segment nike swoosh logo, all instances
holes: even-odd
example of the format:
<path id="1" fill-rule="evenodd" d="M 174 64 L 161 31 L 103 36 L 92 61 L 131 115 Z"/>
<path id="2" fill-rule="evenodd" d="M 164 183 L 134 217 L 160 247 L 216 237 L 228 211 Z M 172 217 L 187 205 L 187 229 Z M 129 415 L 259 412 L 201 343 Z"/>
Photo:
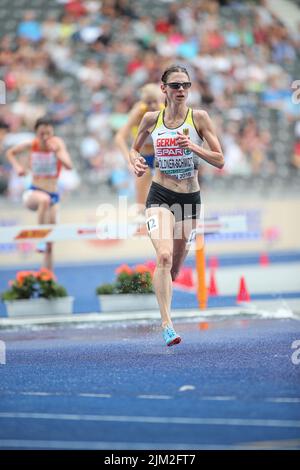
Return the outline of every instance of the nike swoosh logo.
<path id="1" fill-rule="evenodd" d="M 158 133 L 158 135 L 162 135 L 168 132 L 160 132 L 162 133 Z"/>

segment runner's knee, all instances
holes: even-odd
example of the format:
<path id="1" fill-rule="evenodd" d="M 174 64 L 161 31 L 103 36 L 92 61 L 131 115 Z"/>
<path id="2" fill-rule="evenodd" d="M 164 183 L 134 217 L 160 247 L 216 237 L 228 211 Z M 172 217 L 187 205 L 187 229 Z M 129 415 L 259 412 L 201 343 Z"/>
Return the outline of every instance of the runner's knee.
<path id="1" fill-rule="evenodd" d="M 158 253 L 158 263 L 157 263 L 159 267 L 167 268 L 171 268 L 172 262 L 172 254 L 170 250 L 165 249 L 165 250 L 162 251 Z"/>

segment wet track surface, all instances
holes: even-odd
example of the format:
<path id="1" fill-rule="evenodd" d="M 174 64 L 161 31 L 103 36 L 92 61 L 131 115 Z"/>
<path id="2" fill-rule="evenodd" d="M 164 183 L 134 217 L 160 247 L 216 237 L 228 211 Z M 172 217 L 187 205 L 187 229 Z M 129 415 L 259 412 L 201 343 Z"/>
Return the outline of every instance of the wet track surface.
<path id="1" fill-rule="evenodd" d="M 293 341 L 300 340 L 300 322 L 295 320 L 253 320 L 240 318 L 205 322 L 177 322 L 176 326 L 183 339 L 181 344 L 170 348 L 164 347 L 158 322 L 151 323 L 103 325 L 0 331 L 0 339 L 6 343 L 6 365 L 0 365 L 1 382 L 0 389 L 0 448 L 166 449 L 207 448 L 300 448 L 300 364 L 295 363 L 300 356 L 292 346 Z"/>

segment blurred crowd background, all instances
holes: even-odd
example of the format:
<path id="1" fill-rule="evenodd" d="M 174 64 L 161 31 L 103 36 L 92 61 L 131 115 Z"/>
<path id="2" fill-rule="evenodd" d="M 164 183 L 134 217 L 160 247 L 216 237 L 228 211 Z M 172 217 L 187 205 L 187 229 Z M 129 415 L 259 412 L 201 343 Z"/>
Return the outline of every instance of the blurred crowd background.
<path id="1" fill-rule="evenodd" d="M 204 164 L 200 176 L 202 185 L 213 190 L 259 191 L 263 195 L 274 189 L 281 191 L 297 191 L 300 172 L 300 106 L 292 98 L 292 84 L 300 75 L 300 21 L 298 30 L 290 30 L 281 19 L 270 11 L 265 1 L 228 2 L 200 0 L 195 1 L 127 0 L 1 0 L 0 13 L 0 78 L 6 83 L 6 104 L 0 104 L 0 196 L 17 202 L 27 182 L 27 178 L 18 178 L 5 160 L 5 150 L 11 145 L 31 138 L 36 118 L 50 113 L 56 125 L 56 133 L 65 139 L 75 165 L 74 172 L 64 172 L 61 179 L 61 191 L 76 197 L 90 196 L 103 197 L 109 194 L 125 194 L 132 198 L 134 192 L 133 177 L 129 174 L 123 158 L 116 148 L 113 140 L 116 132 L 126 121 L 130 109 L 139 97 L 139 90 L 147 82 L 159 82 L 163 69 L 174 62 L 188 67 L 193 84 L 190 93 L 189 106 L 207 110 L 213 119 L 224 151 L 226 165 L 221 171 Z"/>

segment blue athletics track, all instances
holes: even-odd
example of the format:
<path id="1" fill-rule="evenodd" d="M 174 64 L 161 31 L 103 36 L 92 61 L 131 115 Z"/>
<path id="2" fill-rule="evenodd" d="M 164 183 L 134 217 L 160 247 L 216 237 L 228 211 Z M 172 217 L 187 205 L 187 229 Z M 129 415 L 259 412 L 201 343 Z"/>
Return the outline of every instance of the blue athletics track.
<path id="1" fill-rule="evenodd" d="M 287 318 L 262 318 L 251 316 L 232 316 L 202 317 L 200 312 L 198 318 L 176 320 L 176 327 L 183 339 L 181 344 L 170 348 L 164 347 L 159 326 L 159 320 L 69 325 L 37 326 L 0 329 L 2 361 L 0 365 L 0 449 L 230 449 L 300 449 L 300 323 L 295 314 Z M 60 282 L 76 295 L 76 313 L 99 311 L 93 298 L 95 285 L 114 276 L 115 265 L 57 266 L 56 273 Z M 196 307 L 194 294 L 175 290 L 174 307 Z M 293 289 L 279 295 L 286 302 L 300 294 Z M 12 270 L 1 270 L 1 282 L 5 282 L 15 274 Z M 219 299 L 220 304 L 233 302 L 233 296 L 224 296 Z M 287 259 L 273 259 L 274 265 L 290 263 Z M 260 292 L 257 296 L 272 297 L 273 294 Z M 256 266 L 257 260 L 250 258 L 247 263 Z M 220 259 L 220 268 L 228 262 Z M 229 268 L 235 269 L 237 263 Z"/>

